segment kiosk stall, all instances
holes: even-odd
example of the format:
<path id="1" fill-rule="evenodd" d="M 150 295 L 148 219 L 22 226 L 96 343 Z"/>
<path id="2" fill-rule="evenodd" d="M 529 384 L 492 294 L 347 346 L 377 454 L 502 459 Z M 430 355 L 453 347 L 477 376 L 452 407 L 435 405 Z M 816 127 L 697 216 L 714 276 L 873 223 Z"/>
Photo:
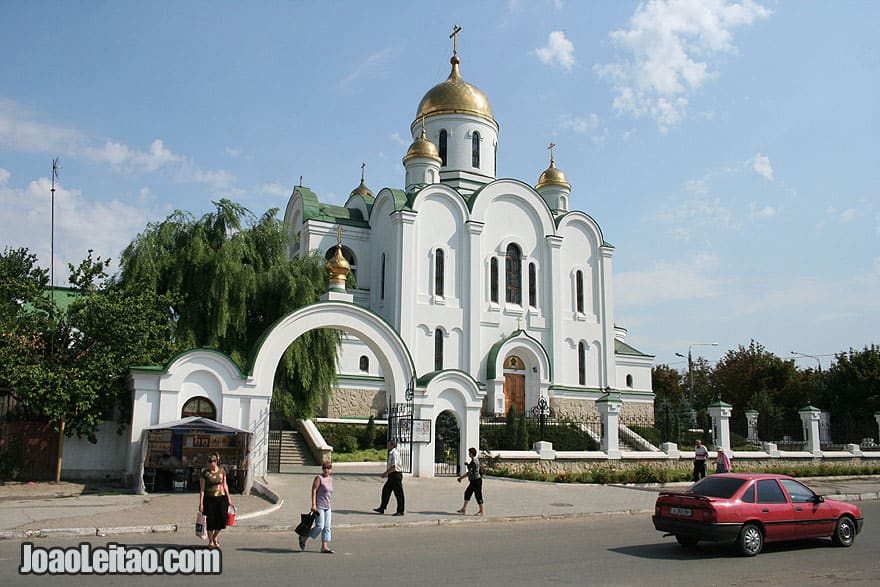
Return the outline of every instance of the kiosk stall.
<path id="1" fill-rule="evenodd" d="M 230 492 L 240 493 L 247 487 L 248 459 L 251 434 L 247 431 L 200 417 L 191 417 L 167 423 L 151 426 L 144 429 L 142 441 L 142 473 L 138 482 L 138 493 L 170 491 L 199 490 L 199 474 L 207 465 L 208 454 L 216 453 L 220 454 L 220 464 L 226 471 Z"/>

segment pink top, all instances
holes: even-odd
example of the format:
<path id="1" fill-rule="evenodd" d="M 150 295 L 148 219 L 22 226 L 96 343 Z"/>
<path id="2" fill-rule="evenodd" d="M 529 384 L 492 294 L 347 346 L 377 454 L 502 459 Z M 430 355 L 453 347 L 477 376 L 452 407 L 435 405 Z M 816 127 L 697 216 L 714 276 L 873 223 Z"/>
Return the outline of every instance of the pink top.
<path id="1" fill-rule="evenodd" d="M 316 494 L 316 507 L 319 509 L 330 509 L 330 498 L 333 491 L 333 486 L 332 477 L 318 476 L 319 482 Z"/>

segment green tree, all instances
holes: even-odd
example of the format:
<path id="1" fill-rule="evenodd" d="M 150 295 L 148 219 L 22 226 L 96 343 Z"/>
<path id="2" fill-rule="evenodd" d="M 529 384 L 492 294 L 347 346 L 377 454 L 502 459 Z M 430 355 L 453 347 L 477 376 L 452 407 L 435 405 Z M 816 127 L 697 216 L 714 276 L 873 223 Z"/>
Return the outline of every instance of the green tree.
<path id="1" fill-rule="evenodd" d="M 96 442 L 95 431 L 100 423 L 116 414 L 119 422 L 129 422 L 131 399 L 126 383 L 129 365 L 168 359 L 172 351 L 169 301 L 148 292 L 126 289 L 113 284 L 105 272 L 109 262 L 92 258 L 92 251 L 78 267 L 70 266 L 73 301 L 61 309 L 52 301 L 55 293 L 48 288 L 46 270 L 37 266 L 36 256 L 23 249 L 7 249 L 0 258 L 0 384 L 8 388 L 28 416 L 53 422 L 59 431 L 59 459 L 63 451 L 63 435 L 77 434 Z M 60 477 L 60 460 L 55 478 Z"/>
<path id="2" fill-rule="evenodd" d="M 831 412 L 831 427 L 832 439 L 837 443 L 861 443 L 863 438 L 876 438 L 877 429 L 874 414 L 880 410 L 880 347 L 872 344 L 860 351 L 852 350 L 836 355 L 836 363 L 831 366 L 824 382 L 823 407 Z"/>
<path id="3" fill-rule="evenodd" d="M 162 222 L 150 224 L 124 251 L 121 260 L 122 282 L 177 299 L 172 308 L 176 320 L 175 339 L 183 348 L 208 346 L 224 352 L 242 369 L 246 371 L 251 353 L 259 339 L 274 322 L 297 308 L 316 302 L 326 290 L 326 275 L 323 258 L 317 255 L 287 259 L 288 237 L 274 208 L 258 218 L 241 205 L 221 199 L 213 211 L 197 219 L 177 210 Z M 283 356 L 276 374 L 272 405 L 273 411 L 285 417 L 308 417 L 313 416 L 325 393 L 336 386 L 336 350 L 342 338 L 337 330 L 314 330 L 303 335 L 290 346 Z"/>

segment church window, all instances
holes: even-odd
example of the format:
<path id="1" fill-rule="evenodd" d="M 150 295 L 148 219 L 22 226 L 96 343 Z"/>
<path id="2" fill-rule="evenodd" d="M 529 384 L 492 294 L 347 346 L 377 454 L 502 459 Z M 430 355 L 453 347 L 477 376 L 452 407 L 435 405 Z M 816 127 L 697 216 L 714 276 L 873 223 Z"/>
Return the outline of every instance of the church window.
<path id="1" fill-rule="evenodd" d="M 633 388 L 633 377 L 631 374 L 627 374 L 626 377 L 626 386 L 629 388 Z"/>
<path id="2" fill-rule="evenodd" d="M 440 131 L 439 138 L 439 153 L 441 160 L 441 166 L 444 167 L 447 165 L 447 149 L 448 135 L 447 131 L 444 129 Z"/>
<path id="3" fill-rule="evenodd" d="M 506 302 L 513 304 L 521 305 L 522 286 L 521 271 L 521 252 L 518 246 L 514 244 L 509 244 L 507 250 L 505 260 L 506 298 Z"/>
<path id="4" fill-rule="evenodd" d="M 443 329 L 437 328 L 434 334 L 434 370 L 439 371 L 443 369 Z"/>
<path id="5" fill-rule="evenodd" d="M 362 372 L 368 372 L 369 370 L 369 358 L 365 355 L 364 355 L 360 357 L 359 362 L 359 370 Z"/>
<path id="6" fill-rule="evenodd" d="M 435 252 L 435 285 L 434 292 L 436 296 L 442 297 L 444 294 L 444 253 L 442 249 L 437 249 Z"/>
<path id="7" fill-rule="evenodd" d="M 357 269 L 356 257 L 351 249 L 343 245 L 342 248 L 342 255 L 349 264 L 350 268 L 350 275 L 356 279 L 356 267 Z M 335 256 L 336 252 L 337 246 L 333 246 L 325 253 L 325 259 L 329 261 Z"/>
<path id="8" fill-rule="evenodd" d="M 380 300 L 385 300 L 385 291 L 386 269 L 386 256 L 383 252 L 381 260 L 381 272 L 380 281 L 381 279 L 380 288 Z"/>
<path id="9" fill-rule="evenodd" d="M 584 313 L 584 292 L 583 273 L 580 269 L 576 273 L 576 309 L 578 313 Z"/>
<path id="10" fill-rule="evenodd" d="M 578 385 L 586 385 L 586 346 L 584 342 L 580 342 L 578 345 Z"/>
<path id="11" fill-rule="evenodd" d="M 192 417 L 201 417 L 216 421 L 216 409 L 214 405 L 208 398 L 202 397 L 194 397 L 186 402 L 183 407 L 181 413 L 181 418 Z"/>
<path id="12" fill-rule="evenodd" d="M 536 298 L 536 267 L 534 263 L 529 263 L 529 307 L 537 307 Z"/>
<path id="13" fill-rule="evenodd" d="M 480 136 L 478 132 L 472 132 L 472 167 L 476 168 L 480 168 Z"/>
<path id="14" fill-rule="evenodd" d="M 490 301 L 497 303 L 499 299 L 498 291 L 499 285 L 499 278 L 498 261 L 496 257 L 492 257 L 490 260 Z"/>

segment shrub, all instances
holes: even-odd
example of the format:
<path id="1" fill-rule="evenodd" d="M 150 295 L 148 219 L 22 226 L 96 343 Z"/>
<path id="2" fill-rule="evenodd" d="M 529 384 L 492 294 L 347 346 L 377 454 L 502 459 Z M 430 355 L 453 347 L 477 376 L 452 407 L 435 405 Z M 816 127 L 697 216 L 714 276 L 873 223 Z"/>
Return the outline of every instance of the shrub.
<path id="1" fill-rule="evenodd" d="M 358 440 L 354 435 L 350 434 L 348 435 L 342 436 L 338 445 L 334 445 L 334 449 L 338 452 L 345 453 L 350 453 L 355 451 L 359 449 Z"/>

